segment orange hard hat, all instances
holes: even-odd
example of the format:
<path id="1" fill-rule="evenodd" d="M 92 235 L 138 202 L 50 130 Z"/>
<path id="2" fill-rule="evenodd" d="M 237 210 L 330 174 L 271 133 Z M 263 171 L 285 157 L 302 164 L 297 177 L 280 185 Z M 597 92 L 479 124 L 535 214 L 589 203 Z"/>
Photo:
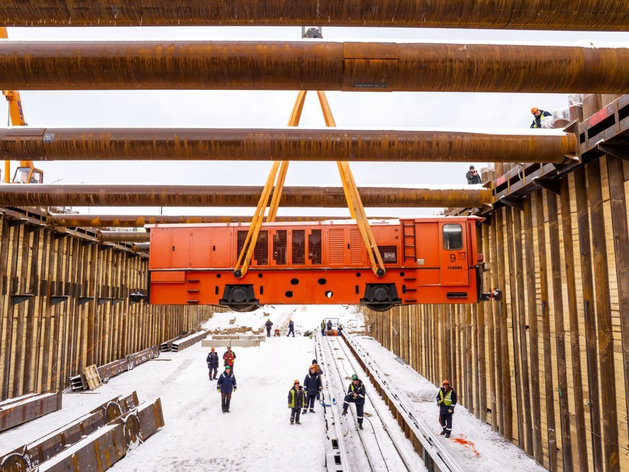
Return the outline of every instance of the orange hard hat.
<path id="1" fill-rule="evenodd" d="M 298 381 L 300 380 L 295 380 L 294 383 L 294 385 L 297 384 L 301 383 Z"/>
<path id="2" fill-rule="evenodd" d="M 215 348 L 213 346 L 211 349 L 211 352 L 215 352 Z"/>
<path id="3" fill-rule="evenodd" d="M 531 109 L 531 113 L 534 114 L 539 111 L 539 109 L 535 107 L 534 107 L 532 108 Z"/>
<path id="4" fill-rule="evenodd" d="M 450 385 L 448 380 L 443 380 L 442 382 L 442 386 L 444 384 Z"/>

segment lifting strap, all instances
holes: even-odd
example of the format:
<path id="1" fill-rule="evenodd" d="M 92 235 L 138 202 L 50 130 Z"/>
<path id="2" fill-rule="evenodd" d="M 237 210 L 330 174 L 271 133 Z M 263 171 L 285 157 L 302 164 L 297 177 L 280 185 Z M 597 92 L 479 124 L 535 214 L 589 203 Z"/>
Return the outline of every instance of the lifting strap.
<path id="1" fill-rule="evenodd" d="M 276 217 L 288 169 L 289 161 L 275 161 L 272 167 L 254 215 L 244 244 L 240 252 L 234 271 L 235 277 L 242 278 L 246 274 L 252 259 L 260 230 L 271 193 L 272 197 L 267 222 L 274 222 Z M 355 220 L 368 253 L 372 270 L 379 278 L 386 274 L 384 263 L 368 220 L 352 173 L 348 162 L 338 161 L 337 165 L 351 217 Z M 306 91 L 300 91 L 295 103 L 287 126 L 298 126 L 305 101 Z M 325 92 L 316 91 L 327 127 L 337 127 L 330 107 Z"/>

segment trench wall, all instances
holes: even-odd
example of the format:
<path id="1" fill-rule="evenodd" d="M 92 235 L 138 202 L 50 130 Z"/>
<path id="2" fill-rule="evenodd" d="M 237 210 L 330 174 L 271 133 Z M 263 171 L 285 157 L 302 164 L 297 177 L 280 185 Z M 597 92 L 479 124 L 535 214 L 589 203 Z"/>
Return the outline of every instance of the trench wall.
<path id="1" fill-rule="evenodd" d="M 485 288 L 498 287 L 503 290 L 503 299 L 474 305 L 424 305 L 396 308 L 387 313 L 367 313 L 367 323 L 372 335 L 430 381 L 438 385 L 444 379 L 449 379 L 457 391 L 461 404 L 551 470 L 629 470 L 629 441 L 627 429 L 627 387 L 629 379 L 629 241 L 626 198 L 629 188 L 629 164 L 610 156 L 605 156 L 562 178 L 559 195 L 540 188 L 522 199 L 522 210 L 506 206 L 491 214 L 487 224 L 479 225 L 482 249 L 490 270 L 483 275 Z"/>
<path id="2" fill-rule="evenodd" d="M 143 302 L 130 304 L 129 293 L 147 289 L 147 258 L 131 252 L 97 244 L 92 240 L 57 232 L 42 225 L 30 224 L 3 214 L 0 218 L 0 401 L 31 392 L 53 391 L 68 386 L 70 377 L 83 371 L 86 366 L 104 364 L 199 327 L 203 318 L 218 309 L 213 307 L 173 306 L 150 306 Z"/>

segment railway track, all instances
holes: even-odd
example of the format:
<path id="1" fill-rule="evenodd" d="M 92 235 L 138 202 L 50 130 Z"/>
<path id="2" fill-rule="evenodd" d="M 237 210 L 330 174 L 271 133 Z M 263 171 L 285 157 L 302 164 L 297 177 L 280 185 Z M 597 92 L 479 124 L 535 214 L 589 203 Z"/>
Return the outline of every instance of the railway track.
<path id="1" fill-rule="evenodd" d="M 323 397 L 329 441 L 326 453 L 326 467 L 329 472 L 366 471 L 414 471 L 426 470 L 421 457 L 416 454 L 411 443 L 404 438 L 404 433 L 360 368 L 358 363 L 342 338 L 332 337 L 322 337 L 316 335 L 317 355 L 325 373 Z M 353 373 L 357 373 L 365 383 L 366 389 L 364 429 L 359 429 L 354 405 L 350 407 L 348 416 L 340 416 L 345 394 Z"/>
<path id="2" fill-rule="evenodd" d="M 328 471 L 343 472 L 352 470 L 393 471 L 410 471 L 427 470 L 431 472 L 467 472 L 443 446 L 442 442 L 416 414 L 404 397 L 392 386 L 366 351 L 350 337 L 323 337 L 316 335 L 317 354 L 324 371 L 324 404 L 333 406 L 325 410 L 329 437 L 333 436 L 336 441 L 330 441 L 331 454 L 327 454 L 326 466 Z M 340 417 L 344 397 L 352 373 L 357 373 L 367 387 L 364 430 L 358 430 L 354 407 L 350 406 L 352 416 Z M 403 439 L 404 434 L 411 441 L 412 445 Z"/>

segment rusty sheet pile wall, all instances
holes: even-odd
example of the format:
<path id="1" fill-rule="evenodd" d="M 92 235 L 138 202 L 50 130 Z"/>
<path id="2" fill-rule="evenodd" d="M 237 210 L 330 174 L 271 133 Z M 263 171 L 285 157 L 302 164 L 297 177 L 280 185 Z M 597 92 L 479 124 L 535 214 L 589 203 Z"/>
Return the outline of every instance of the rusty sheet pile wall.
<path id="1" fill-rule="evenodd" d="M 458 393 L 461 404 L 551 470 L 629 470 L 629 441 L 627 429 L 627 389 L 629 365 L 629 240 L 626 198 L 629 187 L 629 163 L 610 156 L 604 156 L 561 178 L 560 195 L 540 189 L 524 197 L 522 209 L 504 206 L 490 216 L 490 225 L 481 225 L 483 252 L 491 268 L 484 276 L 484 287 L 500 287 L 503 291 L 502 302 L 462 306 L 418 306 L 397 308 L 387 313 L 368 313 L 368 322 L 372 335 L 436 385 L 448 378 Z"/>
<path id="2" fill-rule="evenodd" d="M 148 306 L 143 302 L 130 304 L 129 294 L 147 288 L 147 259 L 136 254 L 63 233 L 2 215 L 0 219 L 0 400 L 19 396 L 28 392 L 54 391 L 68 386 L 70 377 L 84 371 L 85 367 L 93 364 L 102 365 L 189 331 L 198 329 L 203 318 L 217 309 L 210 307 Z"/>

